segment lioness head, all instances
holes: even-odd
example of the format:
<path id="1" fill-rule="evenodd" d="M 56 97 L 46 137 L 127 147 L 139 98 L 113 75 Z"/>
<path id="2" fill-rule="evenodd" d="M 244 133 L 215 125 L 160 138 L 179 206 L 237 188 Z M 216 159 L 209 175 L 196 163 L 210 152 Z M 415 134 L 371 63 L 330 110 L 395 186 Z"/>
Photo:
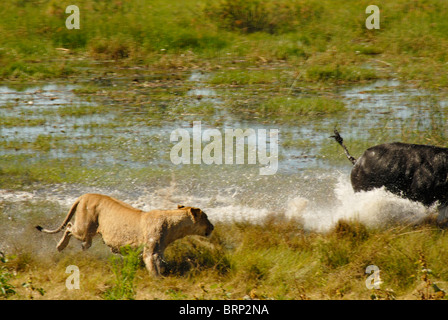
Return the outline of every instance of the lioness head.
<path id="1" fill-rule="evenodd" d="M 198 235 L 206 236 L 206 237 L 210 236 L 214 228 L 213 224 L 210 222 L 205 212 L 198 208 L 191 207 L 187 207 L 180 205 L 178 205 L 178 209 L 185 209 L 191 217 Z"/>

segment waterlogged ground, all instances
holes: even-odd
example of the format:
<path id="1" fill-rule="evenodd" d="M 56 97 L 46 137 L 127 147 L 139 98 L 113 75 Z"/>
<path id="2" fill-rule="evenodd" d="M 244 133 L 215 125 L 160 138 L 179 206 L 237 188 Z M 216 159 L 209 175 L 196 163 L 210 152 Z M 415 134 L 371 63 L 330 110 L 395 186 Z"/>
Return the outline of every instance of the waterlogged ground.
<path id="1" fill-rule="evenodd" d="M 26 84 L 4 83 L 0 85 L 0 171 L 3 175 L 0 190 L 0 250 L 19 245 L 21 237 L 36 238 L 33 227 L 37 222 L 51 227 L 57 225 L 75 199 L 85 192 L 96 192 L 109 194 L 144 210 L 173 207 L 179 204 L 201 207 L 213 222 L 246 221 L 256 223 L 273 214 L 299 219 L 307 229 L 323 231 L 328 229 L 341 218 L 357 218 L 367 224 L 375 226 L 401 221 L 416 222 L 435 210 L 391 195 L 382 190 L 367 193 L 353 194 L 348 178 L 351 166 L 336 143 L 329 137 L 335 127 L 339 129 L 353 155 L 357 158 L 366 147 L 386 141 L 401 140 L 412 142 L 434 141 L 428 133 L 437 132 L 437 136 L 445 136 L 443 125 L 446 118 L 446 99 L 438 93 L 416 88 L 411 84 L 391 79 L 309 92 L 298 84 L 282 89 L 275 85 L 230 84 L 226 85 L 213 83 L 213 73 L 195 71 L 164 74 L 131 73 L 125 76 L 110 75 L 66 83 L 61 82 Z M 216 129 L 224 135 L 224 129 L 279 129 L 278 170 L 274 175 L 260 175 L 261 164 L 208 165 L 204 164 L 174 165 L 170 159 L 170 152 L 175 143 L 170 141 L 171 132 L 180 128 L 192 131 L 193 121 L 201 121 L 202 130 Z M 331 113 L 272 115 L 251 107 L 282 95 L 295 99 L 299 97 L 324 97 L 340 101 L 345 105 L 345 110 Z M 39 239 L 39 246 L 54 247 L 56 239 L 50 239 L 45 245 Z"/>

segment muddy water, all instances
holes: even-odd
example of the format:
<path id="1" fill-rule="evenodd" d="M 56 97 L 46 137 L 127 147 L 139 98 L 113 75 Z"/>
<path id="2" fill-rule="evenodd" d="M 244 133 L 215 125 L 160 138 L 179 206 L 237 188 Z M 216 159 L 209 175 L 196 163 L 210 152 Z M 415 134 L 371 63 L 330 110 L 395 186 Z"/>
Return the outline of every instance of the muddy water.
<path id="1" fill-rule="evenodd" d="M 335 142 L 328 138 L 335 126 L 342 128 L 344 137 L 365 140 L 372 139 L 372 135 L 387 133 L 387 138 L 399 134 L 404 126 L 417 125 L 416 130 L 425 130 L 431 126 L 429 119 L 434 111 L 434 94 L 423 90 L 418 90 L 394 80 L 376 82 L 361 86 L 335 89 L 335 93 L 345 101 L 349 111 L 336 116 L 299 119 L 294 122 L 272 122 L 242 117 L 225 109 L 229 90 L 209 87 L 206 75 L 196 72 L 186 76 L 189 88 L 185 94 L 177 98 L 176 103 L 191 106 L 192 112 L 185 108 L 179 116 L 153 119 L 141 108 L 130 107 L 113 101 L 100 113 L 91 112 L 77 113 L 77 109 L 96 107 L 98 103 L 75 93 L 78 86 L 58 83 L 20 88 L 9 85 L 0 85 L 0 116 L 9 119 L 22 119 L 0 127 L 0 138 L 11 144 L 35 143 L 34 147 L 0 147 L 0 157 L 25 154 L 24 163 L 78 158 L 80 166 L 113 168 L 110 173 L 93 179 L 110 181 L 110 187 L 78 184 L 38 185 L 32 190 L 15 191 L 0 189 L 0 203 L 3 209 L 0 219 L 28 221 L 19 208 L 21 203 L 52 203 L 57 207 L 45 211 L 41 217 L 57 223 L 74 200 L 83 193 L 94 192 L 109 194 L 144 210 L 173 207 L 179 204 L 201 207 L 213 221 L 247 221 L 256 223 L 273 214 L 299 219 L 308 230 L 328 230 L 339 218 L 356 218 L 370 225 L 387 224 L 398 221 L 417 221 L 434 210 L 394 196 L 382 190 L 354 195 L 349 182 L 350 163 L 342 164 L 323 158 L 319 153 Z M 204 129 L 238 129 L 278 129 L 280 138 L 278 168 L 274 175 L 259 175 L 260 164 L 252 165 L 174 165 L 170 160 L 169 153 L 174 144 L 170 139 L 171 132 L 180 127 L 191 131 L 192 121 L 201 121 Z M 134 175 L 128 180 L 121 175 L 113 175 L 118 170 L 141 170 L 146 168 L 158 169 L 155 179 L 148 183 Z M 207 102 L 214 108 L 204 117 L 196 113 L 194 107 Z M 282 147 L 282 137 L 305 143 Z M 43 148 L 37 143 L 38 139 L 51 141 L 50 148 Z M 73 110 L 60 115 L 56 110 L 67 107 Z M 156 108 L 166 108 L 164 102 L 156 101 Z M 168 97 L 172 89 L 168 87 L 157 90 L 165 90 Z M 437 105 L 443 108 L 445 101 L 436 101 Z M 5 232 L 1 240 L 7 242 Z M 107 86 L 117 85 L 109 82 Z M 152 91 L 148 88 L 149 98 Z"/>

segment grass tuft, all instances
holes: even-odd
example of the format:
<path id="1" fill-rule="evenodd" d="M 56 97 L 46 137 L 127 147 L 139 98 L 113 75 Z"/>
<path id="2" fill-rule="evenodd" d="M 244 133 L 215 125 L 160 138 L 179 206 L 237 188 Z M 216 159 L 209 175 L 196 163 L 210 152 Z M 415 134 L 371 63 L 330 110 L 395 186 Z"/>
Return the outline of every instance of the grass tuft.
<path id="1" fill-rule="evenodd" d="M 113 256 L 111 259 L 111 268 L 115 277 L 115 285 L 104 293 L 104 299 L 109 300 L 134 300 L 136 294 L 134 282 L 137 270 L 140 264 L 140 256 L 143 249 L 133 249 L 128 246 L 121 248 L 121 256 Z"/>
<path id="2" fill-rule="evenodd" d="M 274 97 L 266 101 L 260 106 L 259 111 L 263 112 L 266 115 L 305 115 L 330 114 L 340 112 L 345 110 L 345 105 L 341 100 L 317 97 L 304 98 L 288 97 Z"/>

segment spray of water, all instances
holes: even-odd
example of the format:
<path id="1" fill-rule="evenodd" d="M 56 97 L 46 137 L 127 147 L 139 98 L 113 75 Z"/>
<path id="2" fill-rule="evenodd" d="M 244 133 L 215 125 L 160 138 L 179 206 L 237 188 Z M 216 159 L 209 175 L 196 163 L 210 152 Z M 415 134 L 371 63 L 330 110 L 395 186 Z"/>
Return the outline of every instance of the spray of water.
<path id="1" fill-rule="evenodd" d="M 334 190 L 336 201 L 327 203 L 312 203 L 307 199 L 300 197 L 293 198 L 288 203 L 285 214 L 289 218 L 295 218 L 301 220 L 305 229 L 320 231 L 329 231 L 340 219 L 349 220 L 356 220 L 370 227 L 382 228 L 399 224 L 412 224 L 421 222 L 437 209 L 434 207 L 428 208 L 420 203 L 411 201 L 400 197 L 389 192 L 383 188 L 365 192 L 354 193 L 350 183 L 346 177 L 340 176 L 335 186 Z"/>
<path id="2" fill-rule="evenodd" d="M 340 219 L 349 220 L 357 220 L 369 227 L 381 228 L 393 226 L 397 224 L 411 224 L 418 223 L 436 211 L 435 207 L 428 208 L 419 203 L 404 199 L 390 193 L 383 189 L 379 189 L 367 192 L 354 193 L 346 175 L 341 174 L 336 181 L 331 189 L 334 195 L 327 197 L 317 196 L 309 192 L 304 195 L 297 195 L 297 190 L 291 187 L 290 195 L 286 194 L 275 203 L 275 213 L 269 203 L 263 199 L 243 202 L 238 197 L 238 187 L 234 193 L 228 191 L 203 193 L 199 195 L 195 192 L 187 191 L 173 183 L 167 187 L 152 189 L 142 188 L 132 194 L 125 194 L 117 190 L 104 190 L 97 188 L 83 188 L 70 185 L 58 186 L 33 192 L 0 190 L 0 205 L 5 204 L 13 209 L 5 209 L 1 217 L 6 222 L 18 222 L 10 225 L 17 226 L 17 230 L 11 230 L 10 226 L 0 229 L 0 248 L 21 237 L 33 236 L 34 228 L 31 224 L 39 221 L 39 224 L 59 223 L 67 212 L 47 208 L 45 212 L 39 212 L 39 216 L 29 217 L 23 216 L 33 211 L 20 210 L 23 203 L 34 203 L 39 207 L 41 202 L 57 204 L 56 208 L 66 208 L 67 211 L 79 195 L 89 192 L 108 194 L 144 211 L 155 209 L 169 209 L 176 208 L 177 204 L 198 207 L 205 211 L 212 222 L 237 222 L 262 223 L 270 214 L 276 214 L 296 221 L 307 230 L 322 232 L 330 230 Z M 323 192 L 319 182 L 315 187 L 318 194 Z M 51 248 L 55 247 L 53 242 Z"/>

